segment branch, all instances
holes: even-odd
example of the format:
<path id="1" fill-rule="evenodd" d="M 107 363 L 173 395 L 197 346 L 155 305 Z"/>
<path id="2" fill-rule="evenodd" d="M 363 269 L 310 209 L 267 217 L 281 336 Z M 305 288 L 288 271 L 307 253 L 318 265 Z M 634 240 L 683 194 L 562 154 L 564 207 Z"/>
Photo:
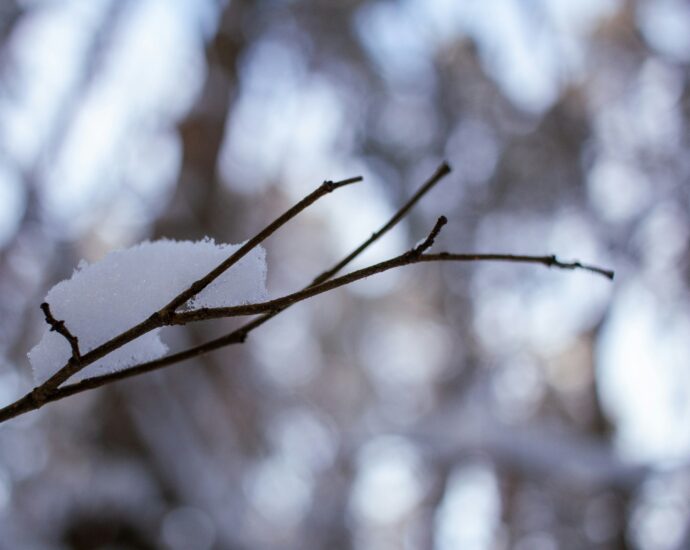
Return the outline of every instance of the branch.
<path id="1" fill-rule="evenodd" d="M 610 280 L 614 280 L 615 272 L 607 269 L 577 261 L 569 262 L 559 261 L 555 255 L 540 256 L 502 254 L 458 254 L 443 252 L 444 253 L 424 255 L 424 261 L 499 261 L 517 263 L 534 263 L 566 270 L 584 270 L 604 276 Z"/>
<path id="2" fill-rule="evenodd" d="M 0 410 L 0 422 L 13 416 L 14 407 L 20 402 L 33 404 L 33 408 L 38 408 L 47 402 L 49 396 L 64 382 L 82 369 L 137 338 L 155 329 L 167 325 L 176 308 L 200 292 L 218 277 L 279 228 L 326 194 L 343 187 L 363 180 L 359 176 L 336 182 L 326 181 L 314 191 L 296 204 L 248 241 L 226 260 L 206 275 L 193 283 L 165 306 L 145 320 L 87 353 L 79 356 L 79 361 L 72 359 L 47 380 L 17 402 Z"/>
<path id="3" fill-rule="evenodd" d="M 531 263 L 568 270 L 580 269 L 602 275 L 613 281 L 614 272 L 609 270 L 579 262 L 562 262 L 553 255 L 543 256 L 500 254 L 456 254 L 445 252 L 433 254 L 416 254 L 417 247 L 405 253 L 386 261 L 353 272 L 330 281 L 315 285 L 277 299 L 259 303 L 223 308 L 212 308 L 176 313 L 171 320 L 173 324 L 185 324 L 197 321 L 262 313 L 266 314 L 244 325 L 238 329 L 224 336 L 193 348 L 156 360 L 131 367 L 125 370 L 90 378 L 58 389 L 47 396 L 44 402 L 51 402 L 116 381 L 153 371 L 208 353 L 229 345 L 243 343 L 250 332 L 278 313 L 299 302 L 385 271 L 403 266 L 426 262 L 452 261 L 460 262 L 497 261 L 517 263 Z M 6 419 L 39 407 L 29 402 L 20 407 L 15 412 L 0 410 L 0 422 Z M 443 224 L 440 218 L 434 229 L 420 246 L 431 243 Z"/>
<path id="4" fill-rule="evenodd" d="M 301 291 L 270 302 L 253 305 L 259 309 L 267 309 L 271 312 L 247 323 L 238 329 L 224 336 L 187 350 L 159 359 L 131 367 L 127 369 L 87 379 L 58 389 L 48 398 L 48 402 L 54 401 L 114 382 L 153 371 L 211 352 L 229 345 L 243 343 L 250 332 L 281 311 L 297 302 L 378 273 L 404 265 L 425 262 L 448 261 L 468 262 L 483 261 L 500 261 L 538 264 L 568 270 L 581 269 L 600 274 L 612 280 L 614 272 L 605 269 L 576 262 L 561 262 L 554 256 L 522 256 L 506 254 L 451 254 L 446 252 L 434 254 L 423 254 L 415 257 L 408 252 L 390 260 L 356 271 L 327 283 L 308 287 Z M 281 309 L 275 309 L 278 303 Z"/>
<path id="5" fill-rule="evenodd" d="M 438 235 L 442 229 L 448 222 L 447 218 L 444 216 L 440 216 L 429 234 L 421 243 L 412 250 L 407 253 L 417 257 L 433 246 L 435 240 Z"/>
<path id="6" fill-rule="evenodd" d="M 561 262 L 554 256 L 535 256 L 500 254 L 455 254 L 446 252 L 435 254 L 426 253 L 447 221 L 445 217 L 440 217 L 429 234 L 419 245 L 404 253 L 391 259 L 328 281 L 339 270 L 362 252 L 403 218 L 413 205 L 444 176 L 451 171 L 445 162 L 404 206 L 378 231 L 349 255 L 329 270 L 316 277 L 310 285 L 301 291 L 270 301 L 227 308 L 208 308 L 177 313 L 176 309 L 196 294 L 282 225 L 320 197 L 338 188 L 362 179 L 354 178 L 336 183 L 326 182 L 244 245 L 241 249 L 146 320 L 81 357 L 79 363 L 73 359 L 45 383 L 12 404 L 0 410 L 0 422 L 40 407 L 46 403 L 54 401 L 119 380 L 148 372 L 189 359 L 232 344 L 244 342 L 250 332 L 271 318 L 295 303 L 390 269 L 423 262 L 440 261 L 499 261 L 533 263 L 564 269 L 584 269 L 613 279 L 613 272 L 602 268 L 577 262 Z M 264 313 L 223 337 L 175 354 L 109 374 L 95 377 L 62 387 L 50 386 L 60 375 L 68 377 L 82 368 L 148 331 L 165 325 L 186 323 L 206 319 L 255 314 Z M 71 335 L 62 322 L 54 320 L 49 309 L 46 318 L 55 331 L 61 326 Z"/>
<path id="7" fill-rule="evenodd" d="M 331 268 L 327 270 L 314 279 L 310 286 L 326 281 L 336 274 L 364 251 L 372 244 L 402 220 L 416 203 L 441 180 L 446 176 L 451 173 L 451 168 L 447 162 L 443 162 L 434 173 L 415 193 L 380 229 L 374 232 L 371 236 L 352 252 Z"/>
<path id="8" fill-rule="evenodd" d="M 48 398 L 47 402 L 55 401 L 83 391 L 97 388 L 110 383 L 140 375 L 170 366 L 205 354 L 230 345 L 244 343 L 250 333 L 278 314 L 289 306 L 266 313 L 248 322 L 229 333 L 208 342 L 162 358 L 137 365 L 115 372 L 90 378 L 58 389 Z M 416 203 L 420 200 L 446 176 L 451 173 L 451 167 L 444 161 L 435 171 L 430 178 L 423 183 L 406 203 L 396 211 L 390 219 L 352 252 L 333 266 L 317 276 L 305 289 L 315 286 L 328 280 L 362 253 L 402 220 L 409 212 Z"/>
<path id="9" fill-rule="evenodd" d="M 335 190 L 353 183 L 362 181 L 363 177 L 354 177 L 337 182 L 326 181 L 317 189 L 291 208 L 247 242 L 228 258 L 205 276 L 195 282 L 187 289 L 178 295 L 159 311 L 158 315 L 164 319 L 174 313 L 176 309 L 203 290 L 217 278 L 231 267 L 288 221 L 293 218 L 321 197 Z"/>
<path id="10" fill-rule="evenodd" d="M 421 261 L 423 251 L 429 247 L 446 221 L 445 217 L 440 217 L 427 238 L 418 246 L 400 255 L 393 258 L 317 285 L 311 286 L 299 291 L 276 299 L 250 304 L 217 308 L 204 308 L 176 313 L 170 320 L 171 324 L 178 325 L 184 325 L 191 322 L 221 318 L 250 315 L 280 311 L 296 303 L 331 290 L 388 270 Z"/>
<path id="11" fill-rule="evenodd" d="M 388 270 L 423 262 L 454 261 L 458 262 L 497 261 L 532 263 L 569 270 L 580 269 L 591 271 L 613 280 L 613 272 L 597 267 L 583 264 L 579 262 L 565 263 L 557 260 L 555 256 L 520 256 L 504 254 L 454 254 L 450 253 L 428 254 L 420 253 L 417 247 L 396 257 L 331 280 L 279 298 L 263 302 L 222 308 L 205 308 L 177 313 L 171 318 L 171 324 L 180 325 L 198 321 L 258 314 L 269 312 L 280 311 L 296 303 Z"/>
<path id="12" fill-rule="evenodd" d="M 425 262 L 450 261 L 472 262 L 477 261 L 502 261 L 541 264 L 545 266 L 571 270 L 582 269 L 605 275 L 608 279 L 613 279 L 613 272 L 597 267 L 575 262 L 568 263 L 559 261 L 553 256 L 521 256 L 505 254 L 453 254 L 449 253 L 427 254 L 415 254 L 416 248 L 394 258 L 303 290 L 271 301 L 228 308 L 216 308 L 177 313 L 173 318 L 176 324 L 184 324 L 195 321 L 268 312 L 279 312 L 296 303 L 376 274 L 400 267 Z M 125 370 L 92 378 L 54 390 L 46 395 L 43 401 L 39 403 L 32 399 L 30 394 L 0 411 L 0 422 L 18 415 L 38 408 L 48 402 L 54 401 L 119 380 L 159 369 L 209 352 L 231 344 L 243 342 L 249 332 L 259 324 L 254 325 L 255 321 L 263 322 L 262 317 L 223 337 L 183 352 L 129 368 Z"/>
<path id="13" fill-rule="evenodd" d="M 68 342 L 71 348 L 72 354 L 72 360 L 78 364 L 81 360 L 81 354 L 80 352 L 78 338 L 72 334 L 66 326 L 64 320 L 56 320 L 52 314 L 50 306 L 46 301 L 39 306 L 44 313 L 47 324 L 51 327 L 49 331 L 55 331 L 62 335 Z"/>

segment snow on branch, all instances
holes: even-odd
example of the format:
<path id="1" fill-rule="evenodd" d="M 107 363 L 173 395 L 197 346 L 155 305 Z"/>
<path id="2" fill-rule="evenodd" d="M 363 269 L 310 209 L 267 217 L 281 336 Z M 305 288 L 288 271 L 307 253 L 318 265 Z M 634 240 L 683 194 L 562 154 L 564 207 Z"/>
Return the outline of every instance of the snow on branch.
<path id="1" fill-rule="evenodd" d="M 189 287 L 190 282 L 203 277 L 239 249 L 240 245 L 218 244 L 209 239 L 196 242 L 163 240 L 142 243 L 126 250 L 112 252 L 94 264 L 81 263 L 70 279 L 60 282 L 49 291 L 46 300 L 55 312 L 79 337 L 82 353 L 89 352 L 147 318 Z M 189 300 L 189 307 L 225 307 L 267 300 L 265 251 L 258 245 L 229 270 L 221 274 L 198 294 Z M 169 350 L 160 337 L 159 327 L 125 344 L 76 373 L 73 378 L 79 379 L 109 372 L 161 357 Z M 51 323 L 51 331 L 46 331 L 38 345 L 28 353 L 37 384 L 43 383 L 60 369 L 70 358 L 71 335 L 65 333 L 64 322 Z"/>
<path id="2" fill-rule="evenodd" d="M 217 244 L 211 239 L 195 242 L 158 241 L 141 243 L 127 250 L 110 253 L 102 260 L 90 265 L 82 262 L 69 280 L 59 283 L 51 289 L 41 307 L 50 328 L 29 355 L 38 385 L 23 397 L 0 410 L 0 422 L 39 408 L 48 403 L 122 379 L 165 367 L 229 345 L 244 342 L 248 334 L 295 303 L 390 269 L 423 262 L 450 261 L 500 261 L 533 263 L 564 269 L 582 269 L 614 279 L 612 271 L 578 262 L 561 262 L 556 257 L 500 254 L 461 254 L 444 252 L 433 254 L 427 252 L 448 220 L 442 215 L 424 240 L 406 252 L 383 262 L 334 278 L 336 274 L 400 221 L 418 201 L 452 170 L 445 161 L 402 207 L 380 228 L 351 253 L 317 277 L 302 290 L 271 300 L 267 300 L 265 254 L 260 244 L 284 224 L 327 193 L 362 180 L 359 176 L 336 182 L 327 181 L 242 245 Z M 159 336 L 161 328 L 206 319 L 261 314 L 220 338 L 171 355 Z M 78 381 L 63 386 L 68 379 Z"/>

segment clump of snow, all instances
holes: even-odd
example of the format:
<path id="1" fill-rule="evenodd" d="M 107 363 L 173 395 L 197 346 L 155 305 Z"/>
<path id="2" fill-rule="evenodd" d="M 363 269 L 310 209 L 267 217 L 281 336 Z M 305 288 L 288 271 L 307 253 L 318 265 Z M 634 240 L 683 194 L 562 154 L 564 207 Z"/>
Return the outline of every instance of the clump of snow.
<path id="1" fill-rule="evenodd" d="M 80 352 L 84 354 L 149 317 L 195 281 L 204 276 L 231 255 L 242 245 L 216 244 L 211 238 L 196 242 L 164 240 L 144 242 L 128 249 L 112 252 L 92 265 L 82 260 L 70 279 L 62 281 L 50 289 L 45 299 L 50 305 L 54 317 L 65 322 L 70 331 L 79 338 Z M 265 251 L 260 247 L 256 247 L 188 303 L 188 309 L 207 307 L 223 307 L 267 300 Z M 78 380 L 117 370 L 163 356 L 169 348 L 160 340 L 160 328 L 142 336 L 80 371 L 73 379 Z M 40 384 L 65 365 L 71 355 L 71 350 L 65 338 L 47 327 L 41 341 L 28 353 L 36 382 Z"/>

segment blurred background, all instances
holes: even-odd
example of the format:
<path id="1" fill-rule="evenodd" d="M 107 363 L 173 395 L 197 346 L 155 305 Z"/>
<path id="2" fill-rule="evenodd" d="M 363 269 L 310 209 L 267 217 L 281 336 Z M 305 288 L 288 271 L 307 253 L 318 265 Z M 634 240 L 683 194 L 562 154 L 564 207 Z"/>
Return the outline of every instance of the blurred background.
<path id="1" fill-rule="evenodd" d="M 395 229 L 351 267 L 357 268 L 402 252 L 424 236 L 440 213 L 450 219 L 435 248 L 439 250 L 551 254 L 615 268 L 615 283 L 591 274 L 516 265 L 423 265 L 401 269 L 300 304 L 255 331 L 246 344 L 58 402 L 0 425 L 0 548 L 345 549 L 681 549 L 690 547 L 690 352 L 689 234 L 690 4 L 682 0 L 74 0 L 4 0 L 0 6 L 0 399 L 3 406 L 30 390 L 33 383 L 26 355 L 45 329 L 39 306 L 49 287 L 71 274 L 79 259 L 97 260 L 109 251 L 152 238 L 245 240 L 325 179 L 364 175 L 366 182 L 326 197 L 267 241 L 270 292 L 275 297 L 301 287 L 372 234 L 446 158 L 455 170 Z M 236 326 L 223 320 L 168 333 L 173 350 L 201 343 Z"/>

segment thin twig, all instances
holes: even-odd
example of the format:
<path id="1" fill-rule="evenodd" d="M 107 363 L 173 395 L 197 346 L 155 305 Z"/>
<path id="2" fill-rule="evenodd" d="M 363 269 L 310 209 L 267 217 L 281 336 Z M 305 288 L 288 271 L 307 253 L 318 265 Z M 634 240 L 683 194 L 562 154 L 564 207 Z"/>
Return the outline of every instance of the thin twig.
<path id="1" fill-rule="evenodd" d="M 80 392 L 100 387 L 109 383 L 154 371 L 203 355 L 230 345 L 243 343 L 251 332 L 290 306 L 286 306 L 281 309 L 277 309 L 259 316 L 227 334 L 203 344 L 151 361 L 132 366 L 122 370 L 89 378 L 76 383 L 59 388 L 48 398 L 48 402 L 58 400 Z M 392 217 L 366 240 L 352 252 L 333 266 L 315 277 L 305 289 L 315 286 L 328 280 L 362 253 L 402 220 L 419 200 L 425 196 L 430 190 L 446 176 L 451 173 L 451 168 L 445 160 L 435 171 L 430 178 L 423 183 L 406 203 L 396 211 Z"/>
<path id="2" fill-rule="evenodd" d="M 470 262 L 481 261 L 498 261 L 532 263 L 569 270 L 576 269 L 585 269 L 612 279 L 613 272 L 598 267 L 575 262 L 561 262 L 554 256 L 533 256 L 502 254 L 452 254 L 443 252 L 435 254 L 422 254 L 417 256 L 406 253 L 392 259 L 349 274 L 326 283 L 309 287 L 298 293 L 286 296 L 275 301 L 255 305 L 261 309 L 265 308 L 270 310 L 280 303 L 281 311 L 295 303 L 375 274 L 397 267 L 425 262 L 448 261 Z M 265 319 L 265 315 L 244 325 L 235 331 L 222 337 L 187 350 L 159 359 L 131 367 L 127 369 L 91 378 L 59 388 L 48 397 L 47 402 L 56 401 L 75 394 L 100 387 L 109 383 L 157 370 L 216 350 L 232 344 L 243 343 L 247 334 L 253 330 L 255 322 Z"/>
<path id="3" fill-rule="evenodd" d="M 81 355 L 79 347 L 79 342 L 77 337 L 73 335 L 67 327 L 64 320 L 57 320 L 52 314 L 50 306 L 46 301 L 39 306 L 44 313 L 47 324 L 51 327 L 49 331 L 55 331 L 62 335 L 69 343 L 72 353 L 72 360 L 76 362 L 81 362 Z"/>
<path id="4" fill-rule="evenodd" d="M 406 254 L 410 254 L 414 256 L 419 256 L 427 250 L 432 247 L 436 238 L 440 232 L 442 228 L 446 225 L 448 221 L 445 216 L 440 216 L 431 231 L 428 235 L 420 244 Z"/>
<path id="5" fill-rule="evenodd" d="M 189 288 L 182 292 L 161 309 L 157 314 L 164 319 L 168 316 L 173 314 L 177 308 L 184 304 L 204 289 L 248 253 L 256 247 L 279 228 L 321 197 L 335 190 L 350 184 L 362 181 L 362 177 L 354 177 L 338 182 L 326 181 L 316 190 L 303 199 L 248 241 L 227 259 L 203 277 L 191 284 Z"/>
<path id="6" fill-rule="evenodd" d="M 565 262 L 558 260 L 556 255 L 540 256 L 502 254 L 458 254 L 443 252 L 444 253 L 424 255 L 424 261 L 499 261 L 515 263 L 535 263 L 542 264 L 548 267 L 553 267 L 566 270 L 584 270 L 604 276 L 610 280 L 614 280 L 615 272 L 613 271 L 589 264 L 585 264 L 579 261 Z"/>
<path id="7" fill-rule="evenodd" d="M 143 321 L 85 354 L 80 356 L 79 361 L 71 360 L 43 383 L 36 387 L 19 401 L 25 400 L 36 405 L 36 409 L 47 401 L 49 395 L 64 382 L 82 369 L 142 335 L 168 324 L 171 317 L 175 313 L 175 309 L 200 292 L 214 280 L 282 226 L 320 198 L 339 188 L 361 181 L 359 176 L 336 182 L 326 181 L 315 190 L 288 210 L 246 243 L 226 260 L 206 275 L 193 283 L 165 306 Z M 0 421 L 6 418 L 6 414 L 14 404 L 0 410 Z"/>
<path id="8" fill-rule="evenodd" d="M 217 308 L 178 313 L 173 317 L 176 323 L 183 324 L 195 321 L 281 310 L 293 304 L 365 278 L 395 268 L 424 262 L 453 261 L 473 262 L 478 261 L 498 261 L 532 263 L 564 269 L 585 269 L 612 279 L 614 275 L 611 271 L 577 262 L 561 262 L 553 256 L 535 256 L 500 254 L 456 254 L 446 253 L 416 255 L 413 249 L 402 255 L 286 296 L 271 301 L 228 308 Z M 230 344 L 243 342 L 252 322 L 241 329 L 214 341 L 171 356 L 136 366 L 126 370 L 89 379 L 51 391 L 39 402 L 32 398 L 32 393 L 0 411 L 0 422 L 18 415 L 38 408 L 44 404 L 53 401 L 118 380 L 152 371 L 214 350 Z"/>
<path id="9" fill-rule="evenodd" d="M 343 268 L 403 219 L 415 204 L 440 181 L 446 176 L 451 173 L 451 167 L 445 160 L 435 171 L 434 173 L 414 194 L 381 228 L 376 231 L 365 241 L 353 251 L 331 268 L 325 271 L 313 280 L 310 286 L 316 285 L 329 279 L 339 272 Z"/>
<path id="10" fill-rule="evenodd" d="M 312 297 L 352 283 L 379 273 L 404 266 L 424 262 L 451 261 L 464 262 L 487 261 L 500 261 L 541 264 L 545 266 L 571 270 L 576 269 L 588 270 L 613 280 L 613 272 L 597 267 L 575 262 L 568 263 L 557 260 L 555 256 L 536 256 L 500 254 L 458 254 L 446 253 L 430 254 L 418 253 L 416 248 L 396 257 L 331 280 L 279 298 L 257 303 L 219 308 L 205 308 L 177 313 L 171 318 L 171 324 L 182 325 L 198 321 L 252 315 L 280 310 Z"/>
<path id="11" fill-rule="evenodd" d="M 199 288 L 204 281 L 216 271 L 224 267 L 214 278 L 238 260 L 231 257 L 208 275 L 198 281 L 165 307 L 145 321 L 81 357 L 81 364 L 73 373 L 151 329 L 170 324 L 183 324 L 204 319 L 261 313 L 265 314 L 223 337 L 170 356 L 131 367 L 122 371 L 91 378 L 62 387 L 46 387 L 47 382 L 15 402 L 0 410 L 0 422 L 40 407 L 44 404 L 112 382 L 168 366 L 231 344 L 243 342 L 251 331 L 293 304 L 375 274 L 406 265 L 435 261 L 499 261 L 533 263 L 564 269 L 584 269 L 613 279 L 613 272 L 599 267 L 575 262 L 561 262 L 554 256 L 536 256 L 501 254 L 459 254 L 447 253 L 425 254 L 447 220 L 441 216 L 425 240 L 413 249 L 394 258 L 329 281 L 325 280 L 359 254 L 404 216 L 408 209 L 450 169 L 443 164 L 437 172 L 394 217 L 358 249 L 330 270 L 317 277 L 310 286 L 298 292 L 271 301 L 228 308 L 211 308 L 178 313 L 174 310 L 202 290 L 209 282 Z M 253 239 L 255 246 L 289 219 L 317 199 L 305 204 L 306 198 Z M 314 194 L 325 188 L 324 194 L 361 178 L 353 178 L 336 184 L 325 182 Z M 190 296 L 169 310 L 180 297 L 191 292 Z M 301 209 L 286 218 L 287 213 L 304 204 Z M 59 371 L 70 371 L 69 363 Z M 256 238 L 266 233 L 260 241 Z M 277 226 L 278 220 L 284 220 Z"/>
<path id="12" fill-rule="evenodd" d="M 127 368 L 123 370 L 89 378 L 58 388 L 47 397 L 46 403 L 56 401 L 81 392 L 93 389 L 121 380 L 134 377 L 170 366 L 211 352 L 233 344 L 244 343 L 246 336 L 237 331 L 228 335 L 171 355 Z M 20 413 L 35 409 L 36 407 L 20 411 Z M 0 422 L 5 419 L 0 413 Z M 17 415 L 13 414 L 9 418 Z"/>

